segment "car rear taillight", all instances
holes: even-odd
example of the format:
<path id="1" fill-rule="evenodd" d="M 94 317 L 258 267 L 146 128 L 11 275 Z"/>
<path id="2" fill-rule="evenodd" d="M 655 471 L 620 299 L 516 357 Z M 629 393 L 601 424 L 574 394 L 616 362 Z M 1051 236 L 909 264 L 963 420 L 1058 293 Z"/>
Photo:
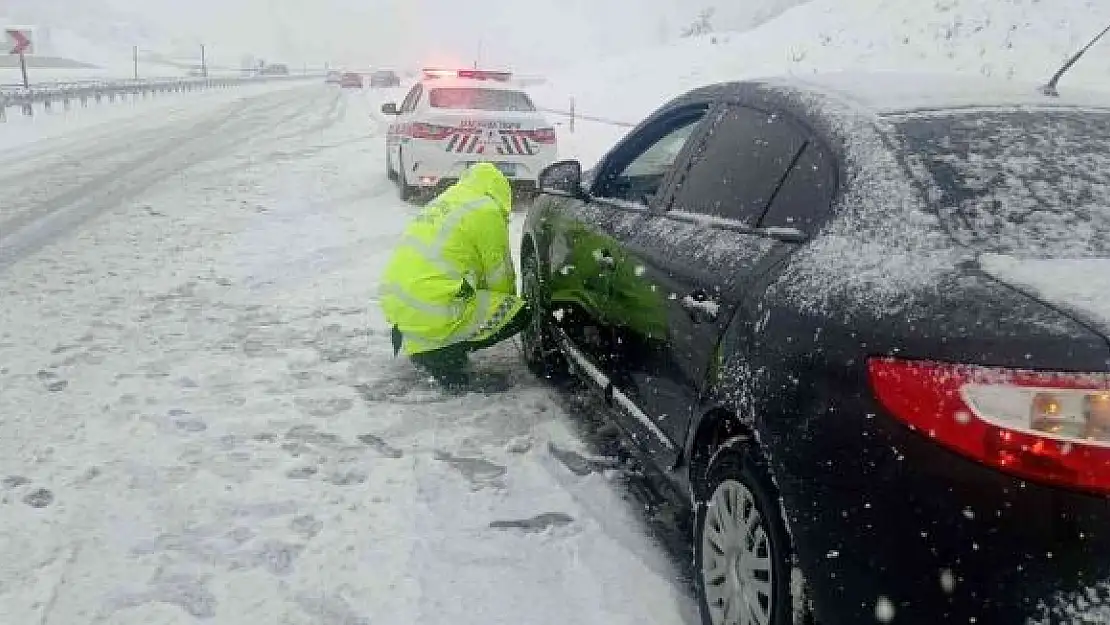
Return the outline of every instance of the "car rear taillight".
<path id="1" fill-rule="evenodd" d="M 411 123 L 408 127 L 408 134 L 411 138 L 429 140 L 442 140 L 448 138 L 454 129 L 449 127 L 423 123 Z"/>
<path id="2" fill-rule="evenodd" d="M 535 130 L 529 131 L 526 136 L 536 142 L 542 144 L 554 144 L 556 141 L 556 134 L 554 128 L 541 128 Z"/>
<path id="3" fill-rule="evenodd" d="M 882 358 L 869 360 L 870 381 L 880 403 L 897 419 L 935 442 L 983 464 L 1024 479 L 1102 494 L 1110 494 L 1110 378 L 1105 374 L 1052 373 Z"/>

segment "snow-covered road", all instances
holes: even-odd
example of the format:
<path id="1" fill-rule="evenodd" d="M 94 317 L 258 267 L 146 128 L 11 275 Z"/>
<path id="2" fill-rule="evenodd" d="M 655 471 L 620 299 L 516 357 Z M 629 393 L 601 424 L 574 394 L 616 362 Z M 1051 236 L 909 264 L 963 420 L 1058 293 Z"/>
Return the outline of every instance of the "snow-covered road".
<path id="1" fill-rule="evenodd" d="M 374 299 L 379 270 L 412 208 L 398 202 L 384 174 L 381 127 L 369 97 L 312 86 L 212 98 L 19 146 L 0 163 L 0 476 L 0 623 L 149 625 L 186 623 L 323 625 L 674 624 L 689 621 L 690 605 L 671 559 L 645 535 L 643 516 L 626 500 L 615 472 L 570 471 L 548 445 L 583 449 L 559 393 L 529 377 L 513 343 L 483 354 L 480 365 L 509 373 L 515 385 L 506 393 L 448 398 L 423 385 L 403 360 L 395 360 Z"/>

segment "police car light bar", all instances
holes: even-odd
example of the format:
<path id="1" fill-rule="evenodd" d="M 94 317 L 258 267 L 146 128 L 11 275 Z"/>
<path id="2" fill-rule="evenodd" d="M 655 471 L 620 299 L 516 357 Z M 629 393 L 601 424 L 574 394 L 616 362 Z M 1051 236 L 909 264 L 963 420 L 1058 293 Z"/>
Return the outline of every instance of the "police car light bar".
<path id="1" fill-rule="evenodd" d="M 469 69 L 446 69 L 426 68 L 422 71 L 426 79 L 447 78 L 454 78 L 484 80 L 493 80 L 503 82 L 509 82 L 512 78 L 512 72 Z"/>

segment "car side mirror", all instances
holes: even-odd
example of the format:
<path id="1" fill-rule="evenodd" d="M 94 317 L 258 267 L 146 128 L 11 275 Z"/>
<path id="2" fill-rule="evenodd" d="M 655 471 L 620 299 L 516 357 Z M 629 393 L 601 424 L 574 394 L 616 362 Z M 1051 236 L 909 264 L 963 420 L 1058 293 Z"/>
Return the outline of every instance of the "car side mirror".
<path id="1" fill-rule="evenodd" d="M 556 162 L 542 170 L 538 178 L 539 187 L 542 192 L 579 197 L 585 195 L 582 185 L 582 167 L 579 161 L 573 160 Z"/>
<path id="2" fill-rule="evenodd" d="M 381 110 L 383 114 L 388 115 L 394 115 L 394 116 L 399 114 L 396 103 L 390 102 L 382 105 Z"/>

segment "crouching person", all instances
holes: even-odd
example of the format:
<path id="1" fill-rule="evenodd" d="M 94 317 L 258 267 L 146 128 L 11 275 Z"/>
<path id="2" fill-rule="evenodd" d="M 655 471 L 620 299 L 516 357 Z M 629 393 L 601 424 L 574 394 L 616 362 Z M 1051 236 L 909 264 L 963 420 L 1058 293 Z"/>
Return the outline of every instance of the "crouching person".
<path id="1" fill-rule="evenodd" d="M 509 226 L 512 193 L 508 179 L 490 163 L 480 163 L 470 168 L 457 183 L 430 202 L 408 225 L 389 262 L 382 279 L 381 307 L 392 328 L 394 355 L 403 351 L 416 365 L 447 386 L 464 385 L 468 382 L 468 354 L 511 338 L 526 326 L 532 311 L 516 293 L 516 277 L 510 249 Z"/>

